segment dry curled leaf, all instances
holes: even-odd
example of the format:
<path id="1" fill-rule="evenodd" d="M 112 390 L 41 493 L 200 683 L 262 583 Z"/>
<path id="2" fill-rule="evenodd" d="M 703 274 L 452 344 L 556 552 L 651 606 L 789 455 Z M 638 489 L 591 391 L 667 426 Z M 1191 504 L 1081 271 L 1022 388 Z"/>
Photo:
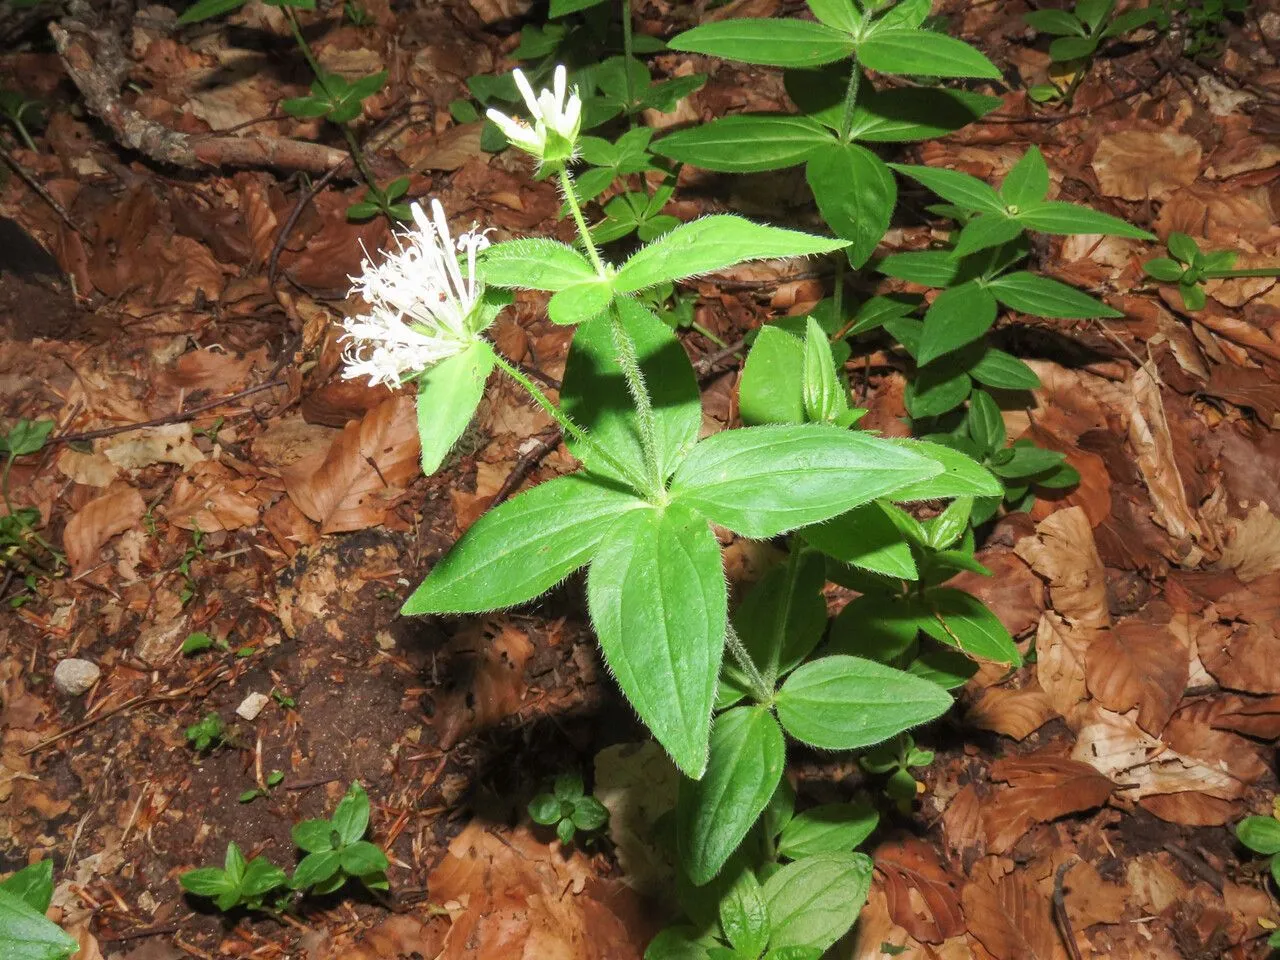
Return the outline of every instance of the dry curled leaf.
<path id="1" fill-rule="evenodd" d="M 1017 869 L 1004 876 L 994 877 L 982 869 L 975 871 L 975 879 L 964 887 L 963 905 L 969 931 L 998 960 L 1064 960 L 1066 954 L 1060 943 L 1052 915 L 1049 897 L 1040 891 L 1035 881 L 1026 869 Z"/>
<path id="2" fill-rule="evenodd" d="M 940 943 L 964 931 L 964 919 L 955 879 L 946 872 L 932 846 L 916 838 L 905 836 L 882 844 L 875 849 L 874 860 L 881 877 L 889 914 L 894 923 L 906 930 L 913 939 L 928 943 Z"/>
<path id="3" fill-rule="evenodd" d="M 1022 740 L 1058 714 L 1054 707 L 1053 702 L 1035 679 L 1019 690 L 1003 686 L 986 687 L 966 713 L 966 721 L 974 726 L 1010 737 L 1016 740 Z"/>
<path id="4" fill-rule="evenodd" d="M 141 496 L 134 487 L 119 484 L 108 489 L 107 493 L 88 502 L 70 518 L 64 532 L 64 547 L 74 575 L 85 572 L 98 558 L 98 551 L 113 537 L 129 529 L 139 522 L 146 508 Z"/>
<path id="5" fill-rule="evenodd" d="M 523 671 L 534 650 L 527 634 L 506 623 L 492 620 L 479 622 L 455 635 L 446 652 L 451 664 L 457 664 L 452 685 L 436 699 L 434 711 L 437 732 L 443 749 L 448 749 L 478 730 L 495 725 L 520 709 L 527 687 Z"/>
<path id="6" fill-rule="evenodd" d="M 1167 604 L 1158 601 L 1143 611 L 1143 616 L 1126 619 L 1097 635 L 1088 647 L 1085 654 L 1086 678 L 1089 691 L 1103 706 L 1120 713 L 1136 707 L 1138 724 L 1152 734 L 1159 735 L 1177 707 L 1189 680 L 1191 651 L 1186 632 L 1170 630 L 1169 619 L 1174 616 L 1186 618 L 1186 614 L 1174 614 Z"/>
<path id="7" fill-rule="evenodd" d="M 1028 755 L 1000 760 L 991 765 L 991 779 L 1008 783 L 1008 788 L 998 790 L 983 811 L 989 850 L 1002 854 L 1012 847 L 1033 825 L 1097 807 L 1105 803 L 1114 789 L 1114 783 L 1087 764 L 1042 750 Z"/>

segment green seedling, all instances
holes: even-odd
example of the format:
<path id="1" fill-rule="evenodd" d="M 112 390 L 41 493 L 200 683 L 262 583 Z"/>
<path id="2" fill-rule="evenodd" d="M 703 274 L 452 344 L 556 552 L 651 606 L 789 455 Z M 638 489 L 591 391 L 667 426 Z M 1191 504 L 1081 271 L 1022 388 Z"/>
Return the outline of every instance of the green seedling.
<path id="1" fill-rule="evenodd" d="M 344 17 L 354 26 L 363 27 L 371 25 L 374 21 L 372 14 L 357 0 L 346 0 L 343 6 Z"/>
<path id="2" fill-rule="evenodd" d="M 10 473 L 18 458 L 41 452 L 56 425 L 53 420 L 33 421 L 21 419 L 0 436 L 0 455 L 4 455 L 4 463 L 0 471 L 0 493 L 7 511 L 0 518 L 0 553 L 6 566 L 12 566 L 31 576 L 46 570 L 45 564 L 51 559 L 54 572 L 65 564 L 65 558 L 36 530 L 41 518 L 40 511 L 33 507 L 16 508 L 10 497 Z"/>
<path id="3" fill-rule="evenodd" d="M 595 797 L 585 794 L 582 777 L 577 774 L 566 774 L 556 778 L 551 791 L 539 794 L 530 801 L 528 808 L 531 818 L 540 825 L 554 827 L 557 836 L 564 845 L 572 844 L 579 830 L 586 835 L 588 842 L 607 824 L 609 812 Z"/>
<path id="4" fill-rule="evenodd" d="M 35 118 L 40 106 L 40 101 L 27 98 L 15 91 L 0 90 L 0 115 L 4 116 L 13 127 L 16 134 L 24 146 L 33 152 L 39 152 L 28 128 L 28 122 Z"/>
<path id="5" fill-rule="evenodd" d="M 1146 275 L 1158 281 L 1176 284 L 1182 303 L 1187 310 L 1202 310 L 1207 302 L 1204 285 L 1208 280 L 1244 277 L 1280 277 L 1280 267 L 1233 269 L 1238 255 L 1235 251 L 1223 250 L 1203 252 L 1193 238 L 1186 234 L 1175 232 L 1168 237 L 1167 248 L 1170 257 L 1149 260 L 1143 265 Z"/>
<path id="6" fill-rule="evenodd" d="M 369 797 L 358 782 L 352 784 L 329 820 L 318 819 L 302 821 L 292 829 L 293 841 L 306 853 L 289 882 L 294 889 L 317 895 L 332 893 L 354 878 L 372 890 L 388 890 L 386 874 L 389 863 L 385 854 L 375 845 L 363 839 L 368 829 L 370 814 Z"/>
<path id="7" fill-rule="evenodd" d="M 185 606 L 198 593 L 198 586 L 195 581 L 192 572 L 192 566 L 195 561 L 204 556 L 204 533 L 199 526 L 193 524 L 191 531 L 191 544 L 185 549 L 182 557 L 178 564 L 177 569 L 183 583 L 179 596 L 181 604 Z"/>
<path id="8" fill-rule="evenodd" d="M 926 767 L 934 761 L 934 752 L 917 748 L 913 738 L 908 734 L 903 734 L 893 740 L 869 749 L 859 760 L 860 766 L 869 773 L 888 776 L 883 788 L 887 797 L 892 800 L 903 815 L 909 814 L 916 798 L 922 787 L 911 772 L 911 768 Z"/>
<path id="9" fill-rule="evenodd" d="M 1268 857 L 1269 870 L 1274 883 L 1280 886 L 1280 802 L 1273 801 L 1273 811 L 1271 816 L 1249 816 L 1236 825 L 1236 834 L 1241 843 L 1254 852 Z M 1274 948 L 1280 948 L 1280 931 L 1273 931 L 1268 938 L 1268 945 Z"/>
<path id="10" fill-rule="evenodd" d="M 263 911 L 268 895 L 277 892 L 277 901 L 269 909 L 276 913 L 287 895 L 288 878 L 285 871 L 261 856 L 246 861 L 238 846 L 233 842 L 228 844 L 223 868 L 207 867 L 186 872 L 178 878 L 183 888 L 195 895 L 212 899 L 220 911 L 227 912 L 240 908 Z"/>
<path id="11" fill-rule="evenodd" d="M 1184 33 L 1182 53 L 1189 57 L 1204 57 L 1213 58 L 1221 55 L 1224 48 L 1224 35 L 1230 17 L 1243 15 L 1249 8 L 1249 0 L 1161 0 L 1156 22 L 1161 31 L 1168 31 L 1178 25 Z"/>
<path id="12" fill-rule="evenodd" d="M 266 776 L 263 787 L 252 788 L 241 793 L 238 798 L 239 803 L 248 803 L 260 797 L 269 797 L 271 789 L 283 782 L 285 775 L 282 770 L 273 770 Z"/>
<path id="13" fill-rule="evenodd" d="M 1061 100 L 1069 103 L 1091 66 L 1094 57 L 1104 42 L 1122 36 L 1158 19 L 1160 12 L 1156 7 L 1138 8 L 1121 13 L 1115 13 L 1115 0 L 1078 0 L 1072 10 L 1042 9 L 1025 14 L 1024 20 L 1039 32 L 1055 37 L 1048 49 L 1052 62 L 1070 65 L 1073 69 L 1073 77 L 1066 89 L 1053 83 L 1033 86 L 1027 92 L 1032 99 L 1041 102 Z"/>
<path id="14" fill-rule="evenodd" d="M 186 728 L 185 734 L 188 741 L 197 753 L 202 753 L 226 742 L 227 736 L 227 730 L 224 723 L 216 712 L 210 712 L 200 720 Z"/>

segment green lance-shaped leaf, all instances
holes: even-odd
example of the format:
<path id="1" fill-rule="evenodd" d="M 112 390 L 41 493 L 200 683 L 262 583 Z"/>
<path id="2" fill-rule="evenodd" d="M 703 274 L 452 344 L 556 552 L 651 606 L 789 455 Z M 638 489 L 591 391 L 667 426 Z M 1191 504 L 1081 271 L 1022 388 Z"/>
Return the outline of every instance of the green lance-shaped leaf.
<path id="1" fill-rule="evenodd" d="M 639 421 L 617 358 L 618 352 L 612 333 L 612 317 L 605 313 L 576 328 L 565 367 L 561 395 L 564 411 L 617 460 L 644 476 L 646 470 Z M 701 405 L 696 376 L 682 345 L 673 332 L 638 301 L 624 296 L 616 304 L 622 315 L 623 325 L 634 341 L 653 409 L 658 464 L 664 481 L 696 443 L 701 425 Z M 589 452 L 571 438 L 569 448 L 578 458 L 589 458 Z M 608 463 L 593 464 L 593 470 L 620 480 Z"/>
<path id="2" fill-rule="evenodd" d="M 7 960 L 62 960 L 79 949 L 78 942 L 19 897 L 0 888 L 0 955 Z"/>
<path id="3" fill-rule="evenodd" d="M 997 67 L 982 53 L 965 43 L 949 36 L 925 30 L 891 27 L 874 31 L 856 47 L 861 65 L 884 74 L 1000 79 L 1002 75 Z"/>
<path id="4" fill-rule="evenodd" d="M 942 468 L 941 472 L 909 486 L 898 489 L 886 499 L 900 502 L 968 496 L 977 497 L 1002 495 L 1004 489 L 992 472 L 960 451 L 930 441 L 894 439 L 887 442 L 908 446 L 912 451 L 933 460 Z"/>
<path id="5" fill-rule="evenodd" d="M 677 503 L 666 507 L 635 510 L 618 521 L 601 542 L 588 574 L 588 601 L 591 615 L 607 666 L 633 707 L 683 773 L 696 779 L 706 770 L 711 714 L 724 645 L 727 595 L 719 544 L 705 519 Z"/>
<path id="6" fill-rule="evenodd" d="M 807 0 L 810 9 L 817 21 L 847 33 L 857 33 L 863 22 L 863 18 L 853 0 Z"/>
<path id="7" fill-rule="evenodd" d="M 1045 233 L 1058 235 L 1101 234 L 1147 240 L 1156 240 L 1154 235 L 1121 219 L 1080 205 L 1059 201 L 1043 201 L 1038 203 L 1020 207 L 1015 215 L 1027 227 Z"/>
<path id="8" fill-rule="evenodd" d="M 817 122 L 802 115 L 733 115 L 673 133 L 654 144 L 653 152 L 707 170 L 736 173 L 751 173 L 787 168 L 804 162 L 817 151 L 834 143 L 833 134 Z"/>
<path id="9" fill-rule="evenodd" d="M 476 341 L 460 353 L 448 358 L 426 372 L 418 381 L 417 413 L 423 472 L 429 476 L 435 473 L 471 421 L 482 398 L 486 381 L 495 364 L 492 347 L 486 341 Z"/>
<path id="10" fill-rule="evenodd" d="M 768 909 L 771 931 L 770 948 L 774 951 L 791 947 L 809 947 L 824 951 L 836 942 L 854 923 L 867 897 L 872 877 L 873 863 L 869 856 L 854 853 L 812 855 L 785 865 L 766 880 L 763 890 Z"/>
<path id="11" fill-rule="evenodd" d="M 635 292 L 667 282 L 716 271 L 750 260 L 807 256 L 834 251 L 848 245 L 846 240 L 826 238 L 756 223 L 731 215 L 714 215 L 679 226 L 643 248 L 621 267 L 614 280 L 614 289 L 621 293 Z"/>
<path id="12" fill-rule="evenodd" d="M 352 844 L 362 839 L 368 827 L 370 815 L 370 802 L 367 794 L 359 782 L 353 782 L 345 795 L 339 802 L 331 819 L 331 824 L 338 834 L 343 844 Z"/>
<path id="13" fill-rule="evenodd" d="M 1120 318 L 1123 313 L 1063 283 L 1025 271 L 1019 271 L 996 278 L 987 284 L 987 289 L 1005 306 L 1029 315 L 1059 318 Z"/>
<path id="14" fill-rule="evenodd" d="M 761 329 L 748 355 L 739 384 L 739 415 L 746 425 L 778 424 L 802 424 L 806 422 L 804 399 L 804 346 L 800 339 L 779 327 L 768 324 Z"/>
<path id="15" fill-rule="evenodd" d="M 954 257 L 961 258 L 980 251 L 1003 245 L 1019 237 L 1025 229 L 1020 222 L 1005 215 L 990 213 L 984 213 L 973 218 L 959 232 L 954 248 L 951 252 Z"/>
<path id="16" fill-rule="evenodd" d="M 859 268 L 868 260 L 888 227 L 897 198 L 896 183 L 887 165 L 867 149 L 854 144 L 837 144 L 833 143 L 814 152 L 806 167 L 806 177 L 824 219 L 838 235 L 852 242 L 846 252 L 852 265 Z"/>
<path id="17" fill-rule="evenodd" d="M 987 212 L 1004 215 L 1005 205 L 997 192 L 983 181 L 964 173 L 943 168 L 914 165 L 890 164 L 894 170 L 917 181 L 939 196 L 963 209 L 979 213 Z"/>
<path id="18" fill-rule="evenodd" d="M 22 901 L 39 913 L 45 912 L 49 907 L 54 890 L 53 875 L 53 859 L 47 858 L 19 870 L 0 884 L 0 890 Z"/>
<path id="19" fill-rule="evenodd" d="M 930 287 L 942 288 L 951 287 L 961 274 L 961 264 L 947 251 L 920 251 L 889 255 L 879 262 L 878 270 L 885 275 Z"/>
<path id="20" fill-rule="evenodd" d="M 670 488 L 673 499 L 703 513 L 711 520 L 749 538 L 766 538 L 830 518 L 860 504 L 891 494 L 942 472 L 938 463 L 916 454 L 909 446 L 823 424 L 798 426 L 764 426 L 725 431 L 701 441 L 676 471 Z"/>
<path id="21" fill-rule="evenodd" d="M 584 256 L 565 244 L 545 238 L 522 238 L 492 245 L 481 254 L 480 273 L 486 283 L 496 287 L 543 290 L 556 292 L 594 279 L 597 273 Z"/>
<path id="22" fill-rule="evenodd" d="M 1022 658 L 1008 631 L 992 611 L 976 597 L 962 590 L 944 587 L 929 589 L 925 596 L 925 602 L 933 616 L 921 617 L 920 628 L 939 641 L 958 648 L 971 655 L 986 660 L 1018 666 L 1022 664 Z"/>
<path id="23" fill-rule="evenodd" d="M 936 718 L 950 708 L 951 698 L 938 686 L 899 670 L 857 657 L 838 655 L 824 657 L 805 664 L 792 673 L 777 693 L 775 700 L 779 720 L 788 733 L 805 743 L 821 748 L 843 750 L 869 746 Z"/>
<path id="24" fill-rule="evenodd" d="M 825 24 L 791 19 L 729 19 L 698 26 L 675 37 L 667 44 L 671 50 L 703 54 L 746 63 L 786 67 L 814 67 L 846 58 L 855 48 L 854 40 L 849 34 Z"/>
<path id="25" fill-rule="evenodd" d="M 981 358 L 969 371 L 973 378 L 984 385 L 1001 389 L 1034 390 L 1040 386 L 1038 375 L 1024 362 L 1017 358 L 996 348 L 988 347 Z"/>
<path id="26" fill-rule="evenodd" d="M 917 363 L 923 366 L 982 337 L 995 322 L 997 314 L 996 298 L 981 285 L 972 281 L 942 291 L 926 311 L 923 328 L 917 349 Z"/>
<path id="27" fill-rule="evenodd" d="M 606 280 L 596 278 L 589 281 L 572 285 L 554 293 L 547 305 L 548 318 L 558 325 L 572 325 L 585 322 L 602 314 L 613 301 L 615 294 L 612 284 Z"/>
<path id="28" fill-rule="evenodd" d="M 807 551 L 794 560 L 774 567 L 754 586 L 735 610 L 733 618 L 739 637 L 754 663 L 768 675 L 784 675 L 800 663 L 820 641 L 826 627 L 826 604 L 822 592 L 826 580 L 824 559 L 817 552 Z M 726 666 L 726 673 L 737 674 L 738 666 L 731 661 Z"/>
<path id="29" fill-rule="evenodd" d="M 1006 175 L 999 192 L 1005 203 L 1011 207 L 1018 207 L 1043 201 L 1047 195 L 1050 184 L 1049 172 L 1039 147 L 1032 146 Z"/>
<path id="30" fill-rule="evenodd" d="M 918 572 L 909 545 L 903 538 L 897 527 L 879 504 L 873 502 L 857 507 L 826 522 L 806 527 L 799 534 L 807 543 L 833 558 L 863 569 L 906 580 L 917 580 Z"/>
<path id="31" fill-rule="evenodd" d="M 771 931 L 767 908 L 759 881 L 751 870 L 741 870 L 732 885 L 720 900 L 719 907 L 720 924 L 725 936 L 735 951 L 734 957 L 759 957 L 767 945 Z"/>
<path id="32" fill-rule="evenodd" d="M 434 568 L 402 608 L 402 615 L 485 612 L 521 603 L 537 597 L 590 560 L 601 539 L 621 514 L 645 505 L 633 492 L 611 481 L 577 474 L 545 482 L 482 515 Z"/>
<path id="33" fill-rule="evenodd" d="M 1002 99 L 966 91 L 933 87 L 907 88 L 888 89 L 860 95 L 850 134 L 852 140 L 864 142 L 908 142 L 937 138 L 964 127 L 1002 105 Z"/>
<path id="34" fill-rule="evenodd" d="M 1280 853 L 1280 822 L 1273 817 L 1251 816 L 1241 821 L 1236 827 L 1236 833 L 1241 842 L 1251 850 L 1259 854 L 1270 855 Z"/>
<path id="35" fill-rule="evenodd" d="M 709 763 L 701 781 L 682 780 L 678 805 L 677 836 L 681 862 L 694 884 L 703 885 L 715 877 L 769 802 L 782 775 L 785 758 L 784 737 L 771 713 L 765 707 L 737 707 L 717 717 L 711 732 Z"/>
<path id="36" fill-rule="evenodd" d="M 1006 429 L 1000 409 L 994 398 L 987 391 L 974 389 L 971 393 L 969 409 L 966 420 L 967 426 L 970 436 L 983 454 L 988 455 L 1004 447 L 1007 437 Z"/>
<path id="37" fill-rule="evenodd" d="M 808 420 L 815 422 L 830 422 L 849 408 L 845 388 L 837 376 L 833 355 L 826 334 L 811 316 L 807 321 L 804 343 L 804 403 Z"/>
<path id="38" fill-rule="evenodd" d="M 826 853 L 849 853 L 872 833 L 879 822 L 879 816 L 872 804 L 865 798 L 853 803 L 832 803 L 811 808 L 797 815 L 785 825 L 779 838 L 778 851 L 781 855 L 795 859 Z"/>
<path id="39" fill-rule="evenodd" d="M 1024 21 L 1041 33 L 1059 36 L 1084 36 L 1088 33 L 1085 25 L 1075 16 L 1065 10 L 1034 10 L 1022 16 Z"/>

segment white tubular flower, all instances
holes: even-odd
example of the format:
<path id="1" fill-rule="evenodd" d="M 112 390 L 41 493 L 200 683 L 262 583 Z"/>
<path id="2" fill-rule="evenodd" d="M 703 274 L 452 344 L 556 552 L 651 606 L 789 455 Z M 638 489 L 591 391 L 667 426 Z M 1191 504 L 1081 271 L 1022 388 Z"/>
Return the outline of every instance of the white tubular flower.
<path id="1" fill-rule="evenodd" d="M 430 219 L 417 202 L 411 208 L 416 227 L 397 235 L 398 252 L 384 254 L 381 264 L 364 259 L 361 276 L 353 278 L 352 292 L 360 294 L 372 307 L 369 313 L 344 320 L 344 380 L 365 376 L 373 384 L 385 383 L 391 388 L 460 352 L 477 339 L 486 325 L 480 303 L 484 288 L 476 273 L 476 256 L 490 244 L 482 232 L 461 233 L 455 245 L 441 204 L 433 199 Z M 466 270 L 459 262 L 458 251 L 466 254 Z"/>
<path id="2" fill-rule="evenodd" d="M 538 158 L 541 162 L 560 163 L 567 162 L 575 158 L 582 113 L 582 102 L 576 90 L 570 91 L 567 86 L 567 70 L 562 64 L 555 68 L 552 89 L 536 94 L 521 69 L 514 69 L 513 77 L 529 111 L 530 122 L 512 118 L 495 109 L 488 109 L 487 115 L 514 145 Z"/>

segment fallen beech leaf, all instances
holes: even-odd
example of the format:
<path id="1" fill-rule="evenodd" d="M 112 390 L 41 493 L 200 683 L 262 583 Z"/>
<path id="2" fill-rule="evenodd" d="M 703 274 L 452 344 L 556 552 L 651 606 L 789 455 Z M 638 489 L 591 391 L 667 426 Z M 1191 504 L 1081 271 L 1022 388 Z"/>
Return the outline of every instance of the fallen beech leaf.
<path id="1" fill-rule="evenodd" d="M 1268 774 L 1269 766 L 1257 746 L 1243 736 L 1213 727 L 1216 710 L 1210 701 L 1201 701 L 1185 706 L 1173 715 L 1161 737 L 1181 754 L 1225 767 L 1236 778 L 1249 785 L 1256 783 Z"/>
<path id="2" fill-rule="evenodd" d="M 1141 798 L 1139 804 L 1144 810 L 1165 821 L 1185 826 L 1222 826 L 1240 818 L 1244 806 L 1238 801 L 1221 799 L 1199 791 L 1183 791 L 1174 793 L 1155 794 Z"/>
<path id="3" fill-rule="evenodd" d="M 1115 924 L 1122 922 L 1126 909 L 1127 889 L 1120 884 L 1105 882 L 1093 864 L 1083 861 L 1079 861 L 1064 874 L 1064 903 L 1075 930 L 1080 931 L 1099 923 Z"/>
<path id="4" fill-rule="evenodd" d="M 1280 695 L 1256 698 L 1237 694 L 1226 694 L 1203 701 L 1210 725 L 1216 729 L 1228 730 L 1251 737 L 1268 740 L 1280 739 Z"/>
<path id="5" fill-rule="evenodd" d="M 969 931 L 998 960 L 1061 960 L 1067 956 L 1060 944 L 1048 897 L 1040 892 L 1035 881 L 1025 869 L 1017 869 L 1013 873 L 997 878 L 990 877 L 985 870 L 977 870 L 975 880 L 965 886 L 962 900 Z"/>
<path id="6" fill-rule="evenodd" d="M 111 463 L 122 469 L 139 469 L 155 463 L 173 463 L 185 468 L 189 468 L 205 460 L 207 456 L 195 446 L 190 423 L 179 423 L 146 428 L 108 438 L 103 443 L 101 451 Z"/>
<path id="7" fill-rule="evenodd" d="M 1280 635 L 1276 632 L 1280 623 L 1280 574 L 1272 573 L 1247 586 L 1224 595 L 1213 605 L 1220 623 L 1202 623 L 1196 637 L 1199 656 L 1208 672 L 1226 688 L 1260 694 L 1280 694 Z"/>
<path id="8" fill-rule="evenodd" d="M 1196 139 L 1188 135 L 1152 126 L 1145 129 L 1134 129 L 1131 119 L 1124 130 L 1102 136 L 1095 153 L 1091 165 L 1104 195 L 1132 200 L 1161 199 L 1168 197 L 1174 190 L 1194 183 L 1199 175 L 1202 150 Z"/>
<path id="9" fill-rule="evenodd" d="M 139 522 L 146 508 L 140 493 L 133 487 L 120 484 L 103 495 L 88 502 L 68 520 L 64 533 L 64 546 L 74 576 L 84 572 L 98 559 L 98 552 L 111 538 L 131 528 Z"/>
<path id="10" fill-rule="evenodd" d="M 498 620 L 480 622 L 463 630 L 453 638 L 443 655 L 458 665 L 451 686 L 436 700 L 434 714 L 436 728 L 442 749 L 449 749 L 477 730 L 495 725 L 519 710 L 527 687 L 523 669 L 535 650 L 526 633 Z"/>
<path id="11" fill-rule="evenodd" d="M 1145 365 L 1136 371 L 1130 381 L 1131 395 L 1127 411 L 1129 415 L 1129 441 L 1136 455 L 1138 466 L 1151 497 L 1153 508 L 1152 519 L 1177 541 L 1202 539 L 1204 534 L 1188 503 L 1185 487 L 1175 455 L 1164 403 L 1158 381 Z M 1184 566 L 1195 566 L 1191 558 L 1187 557 Z"/>
<path id="12" fill-rule="evenodd" d="M 946 872 L 932 846 L 914 837 L 905 836 L 880 844 L 873 853 L 875 865 L 881 876 L 889 914 L 893 921 L 917 941 L 936 944 L 962 933 L 966 929 L 955 879 Z"/>
<path id="13" fill-rule="evenodd" d="M 1093 541 L 1092 529 L 1082 508 L 1072 507 L 1053 514 L 1037 524 L 1035 536 L 1021 539 L 1015 546 L 1016 553 L 1030 564 L 1031 568 L 1048 581 L 1053 610 L 1073 624 L 1088 627 L 1104 627 L 1110 624 L 1106 595 L 1105 572 Z"/>
<path id="14" fill-rule="evenodd" d="M 214 460 L 195 465 L 190 475 L 179 476 L 164 514 L 172 523 L 184 529 L 200 529 L 205 533 L 257 525 L 259 517 L 260 502 L 248 493 L 257 485 L 257 478 L 240 475 Z"/>
<path id="15" fill-rule="evenodd" d="M 944 812 L 942 820 L 947 848 L 955 856 L 961 859 L 966 866 L 986 854 L 986 837 L 983 823 L 982 810 L 985 800 L 971 782 L 962 788 L 952 799 Z"/>
<path id="16" fill-rule="evenodd" d="M 307 517 L 320 523 L 322 534 L 363 529 L 382 522 L 387 502 L 399 494 L 418 472 L 419 443 L 414 405 L 411 397 L 397 396 L 378 405 L 358 422 L 351 422 L 338 434 L 327 452 L 302 459 L 280 470 L 287 493 Z"/>
<path id="17" fill-rule="evenodd" d="M 1008 788 L 998 790 L 983 809 L 989 851 L 1003 853 L 1012 847 L 1033 825 L 1100 806 L 1106 802 L 1115 788 L 1112 782 L 1087 764 L 1042 750 L 1028 755 L 1000 760 L 991 765 L 991 779 L 1008 783 Z"/>
<path id="18" fill-rule="evenodd" d="M 1238 578 L 1247 583 L 1280 570 L 1280 519 L 1273 514 L 1266 503 L 1258 503 L 1241 519 L 1229 518 L 1226 523 L 1227 528 L 1223 540 L 1222 556 L 1215 566 L 1220 569 L 1234 570 Z"/>
<path id="19" fill-rule="evenodd" d="M 1047 612 L 1042 617 L 1037 631 L 1035 646 L 1037 654 L 1036 673 L 1038 681 L 1054 710 L 1064 718 L 1073 730 L 1079 726 L 1078 715 L 1087 696 L 1086 669 L 1085 665 L 1088 645 L 1099 631 L 1089 628 L 1074 627 L 1055 613 Z"/>
<path id="20" fill-rule="evenodd" d="M 164 380 L 174 387 L 190 392 L 201 390 L 213 390 L 219 393 L 232 393 L 244 387 L 249 373 L 257 361 L 265 359 L 265 347 L 241 357 L 219 350 L 202 348 L 186 353 L 179 357 L 164 375 Z"/>
<path id="21" fill-rule="evenodd" d="M 965 718 L 969 724 L 1018 740 L 1022 740 L 1058 714 L 1054 707 L 1053 702 L 1037 682 L 1033 680 L 1021 689 L 1014 689 L 1003 686 L 992 686 L 984 689 L 979 697 L 968 709 Z"/>
<path id="22" fill-rule="evenodd" d="M 1177 707 L 1189 680 L 1191 650 L 1186 633 L 1169 630 L 1169 620 L 1175 615 L 1166 603 L 1156 602 L 1143 611 L 1143 616 L 1120 621 L 1109 630 L 1100 631 L 1087 648 L 1085 655 L 1086 677 L 1089 692 L 1104 706 L 1121 714 L 1136 706 L 1139 726 L 1158 736 Z"/>

